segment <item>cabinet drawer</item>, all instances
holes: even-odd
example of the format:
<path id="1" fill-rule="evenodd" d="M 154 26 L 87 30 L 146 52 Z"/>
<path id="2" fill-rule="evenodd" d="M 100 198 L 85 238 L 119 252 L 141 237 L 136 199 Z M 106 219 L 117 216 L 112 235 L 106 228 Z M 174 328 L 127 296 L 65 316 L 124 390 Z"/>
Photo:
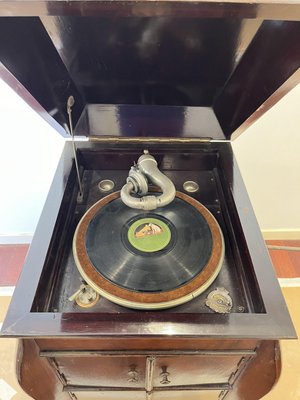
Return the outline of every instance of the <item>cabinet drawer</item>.
<path id="1" fill-rule="evenodd" d="M 123 356 L 125 357 L 55 357 L 55 362 L 60 374 L 63 374 L 67 385 L 105 387 L 143 388 L 145 384 L 145 371 L 146 361 L 145 357 Z"/>
<path id="2" fill-rule="evenodd" d="M 220 390 L 205 390 L 201 391 L 193 390 L 184 390 L 182 391 L 160 391 L 151 393 L 151 395 L 147 395 L 146 392 L 140 391 L 107 391 L 95 392 L 89 391 L 73 392 L 75 395 L 77 400 L 149 400 L 215 400 L 219 400 Z"/>
<path id="3" fill-rule="evenodd" d="M 177 357 L 157 357 L 153 377 L 153 386 L 156 387 L 197 385 L 208 384 L 224 384 L 228 383 L 231 376 L 236 370 L 241 360 L 241 355 L 200 356 L 186 356 L 182 355 Z"/>
<path id="4" fill-rule="evenodd" d="M 130 354 L 125 352 L 120 354 L 95 351 L 90 353 L 84 352 L 43 352 L 41 356 L 47 356 L 52 363 L 66 390 L 77 391 L 117 391 L 124 387 L 124 391 L 144 390 L 151 392 L 161 392 L 165 390 L 178 391 L 220 390 L 229 388 L 246 365 L 248 360 L 256 353 L 252 351 L 233 351 L 229 352 L 219 351 L 188 354 L 158 354 L 154 355 L 140 354 Z"/>
<path id="5" fill-rule="evenodd" d="M 152 395 L 151 400 L 219 400 L 221 391 L 219 390 L 185 390 L 179 391 L 175 390 L 177 391 L 163 391 L 153 392 Z"/>
<path id="6" fill-rule="evenodd" d="M 98 391 L 92 392 L 94 391 L 82 391 L 78 392 L 71 392 L 75 394 L 77 400 L 146 400 L 146 393 L 143 391 Z M 183 398 L 179 399 L 183 400 Z M 188 400 L 192 400 L 192 397 L 191 399 Z"/>

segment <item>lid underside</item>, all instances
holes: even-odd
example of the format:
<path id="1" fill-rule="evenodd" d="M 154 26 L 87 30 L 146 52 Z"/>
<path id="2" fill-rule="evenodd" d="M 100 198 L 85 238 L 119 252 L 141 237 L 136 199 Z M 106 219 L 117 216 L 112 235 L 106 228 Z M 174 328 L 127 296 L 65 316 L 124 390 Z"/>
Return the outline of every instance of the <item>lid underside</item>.
<path id="1" fill-rule="evenodd" d="M 0 17 L 0 60 L 3 64 L 57 122 L 63 125 L 67 122 L 66 107 L 67 98 L 72 94 L 75 99 L 73 114 L 77 134 L 107 136 L 146 136 L 230 138 L 231 134 L 245 122 L 300 66 L 300 49 L 298 43 L 300 35 L 300 21 L 263 20 L 248 12 L 226 15 L 227 5 L 220 5 L 209 13 L 200 14 L 201 2 L 182 3 L 181 8 L 175 7 L 166 12 L 164 8 L 159 8 L 156 2 L 144 2 L 144 12 L 141 4 L 138 12 L 132 8 L 123 13 L 118 2 L 105 10 L 94 6 L 94 12 L 90 14 L 86 10 L 85 15 L 67 15 L 68 10 L 62 7 L 59 15 L 45 15 L 26 17 Z M 124 116 L 124 121 L 117 120 L 120 115 Z M 16 7 L 13 15 L 19 15 Z M 154 117 L 156 122 L 148 125 Z M 123 130 L 124 123 L 130 126 Z M 142 118 L 136 117 L 140 111 Z"/>

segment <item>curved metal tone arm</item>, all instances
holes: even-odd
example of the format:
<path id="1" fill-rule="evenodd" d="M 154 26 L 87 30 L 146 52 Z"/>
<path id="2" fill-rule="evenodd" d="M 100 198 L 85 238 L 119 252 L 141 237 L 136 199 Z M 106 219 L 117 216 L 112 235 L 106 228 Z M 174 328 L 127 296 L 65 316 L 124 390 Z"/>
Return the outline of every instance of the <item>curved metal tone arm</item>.
<path id="1" fill-rule="evenodd" d="M 153 210 L 159 207 L 162 207 L 172 202 L 175 197 L 176 190 L 172 181 L 158 169 L 156 160 L 153 156 L 152 157 L 146 149 L 143 156 L 139 157 L 137 165 L 131 167 L 127 181 L 127 182 L 123 187 L 121 191 L 121 199 L 128 207 L 145 210 Z M 150 195 L 145 195 L 148 191 L 148 179 L 153 183 L 161 188 L 162 194 L 158 196 Z M 135 197 L 131 194 L 138 194 L 142 197 Z"/>

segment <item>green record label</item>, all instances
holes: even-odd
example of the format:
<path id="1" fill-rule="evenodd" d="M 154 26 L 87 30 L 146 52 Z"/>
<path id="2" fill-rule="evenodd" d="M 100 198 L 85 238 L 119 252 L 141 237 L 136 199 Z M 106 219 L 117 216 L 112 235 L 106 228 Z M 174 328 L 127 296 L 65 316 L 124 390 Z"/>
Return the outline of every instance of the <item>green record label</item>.
<path id="1" fill-rule="evenodd" d="M 141 251 L 148 252 L 155 252 L 164 249 L 169 243 L 171 239 L 171 232 L 167 224 L 160 220 L 155 218 L 143 218 L 134 222 L 130 227 L 128 231 L 128 239 L 131 245 L 135 248 Z"/>

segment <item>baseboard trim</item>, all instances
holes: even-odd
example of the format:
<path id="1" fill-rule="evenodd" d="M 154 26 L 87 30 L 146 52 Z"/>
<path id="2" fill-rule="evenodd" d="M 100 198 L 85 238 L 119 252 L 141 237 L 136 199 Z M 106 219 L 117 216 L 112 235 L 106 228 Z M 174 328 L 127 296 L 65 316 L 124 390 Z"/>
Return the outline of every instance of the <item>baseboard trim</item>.
<path id="1" fill-rule="evenodd" d="M 300 229 L 290 229 L 292 230 L 286 229 L 279 229 L 277 230 L 262 230 L 262 234 L 265 240 L 300 240 Z"/>
<path id="2" fill-rule="evenodd" d="M 33 236 L 33 233 L 22 233 L 24 234 L 14 235 L 8 235 L 0 234 L 0 244 L 30 244 L 32 240 Z"/>
<path id="3" fill-rule="evenodd" d="M 279 278 L 278 280 L 281 287 L 300 287 L 300 278 Z"/>
<path id="4" fill-rule="evenodd" d="M 13 294 L 15 287 L 16 286 L 2 286 L 4 287 L 0 287 L 0 297 L 11 297 Z"/>

